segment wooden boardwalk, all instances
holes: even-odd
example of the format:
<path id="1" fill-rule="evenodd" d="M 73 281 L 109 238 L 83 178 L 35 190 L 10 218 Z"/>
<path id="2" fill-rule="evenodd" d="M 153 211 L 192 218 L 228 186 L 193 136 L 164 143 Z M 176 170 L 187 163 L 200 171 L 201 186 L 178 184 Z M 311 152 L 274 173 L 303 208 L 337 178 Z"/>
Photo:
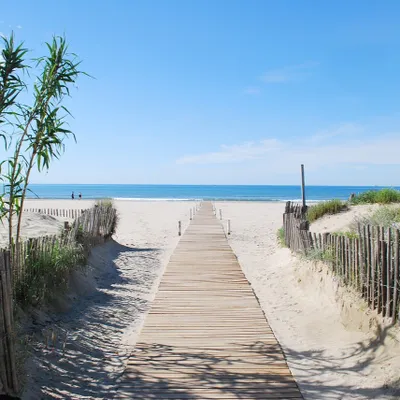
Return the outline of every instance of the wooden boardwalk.
<path id="1" fill-rule="evenodd" d="M 136 348 L 130 358 L 116 397 L 126 399 L 303 399 L 288 367 L 279 344 L 269 326 L 247 280 L 242 272 L 237 260 L 228 243 L 221 223 L 214 217 L 211 203 L 203 203 L 200 210 L 182 237 L 167 267 L 151 310 L 147 317 Z"/>

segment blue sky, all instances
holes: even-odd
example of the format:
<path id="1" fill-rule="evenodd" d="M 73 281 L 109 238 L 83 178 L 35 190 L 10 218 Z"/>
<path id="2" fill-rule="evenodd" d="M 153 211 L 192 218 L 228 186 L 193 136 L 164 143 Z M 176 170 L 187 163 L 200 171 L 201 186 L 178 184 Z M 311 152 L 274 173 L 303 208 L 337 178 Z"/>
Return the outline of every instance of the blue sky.
<path id="1" fill-rule="evenodd" d="M 72 50 L 83 60 L 82 68 L 96 79 L 82 78 L 67 103 L 75 118 L 69 122 L 79 142 L 69 141 L 62 159 L 54 163 L 47 174 L 34 174 L 34 183 L 156 183 L 207 184 L 298 184 L 299 164 L 305 163 L 308 184 L 400 185 L 400 23 L 400 1 L 345 1 L 191 0 L 115 1 L 69 0 L 65 2 L 18 0 L 12 2 L 1 2 L 0 31 L 7 36 L 14 29 L 17 39 L 24 40 L 33 57 L 45 51 L 43 44 L 54 34 L 65 34 Z"/>

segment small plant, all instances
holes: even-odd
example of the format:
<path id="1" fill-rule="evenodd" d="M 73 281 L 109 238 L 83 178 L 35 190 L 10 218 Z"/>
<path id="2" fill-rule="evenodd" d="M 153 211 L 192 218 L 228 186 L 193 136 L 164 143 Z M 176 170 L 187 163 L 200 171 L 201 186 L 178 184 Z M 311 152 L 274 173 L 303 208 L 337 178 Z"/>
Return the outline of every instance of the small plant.
<path id="1" fill-rule="evenodd" d="M 363 192 L 357 195 L 351 200 L 351 204 L 376 204 L 374 203 L 383 204 L 387 204 L 400 202 L 400 191 L 390 188 L 386 188 L 379 190 L 371 190 Z"/>
<path id="2" fill-rule="evenodd" d="M 22 306 L 32 305 L 37 306 L 52 299 L 55 295 L 63 292 L 67 289 L 70 273 L 77 268 L 85 264 L 86 260 L 82 245 L 75 243 L 66 244 L 58 240 L 50 250 L 37 253 L 28 251 L 26 263 L 26 272 L 22 280 L 16 281 L 16 300 Z"/>
<path id="3" fill-rule="evenodd" d="M 285 235 L 285 231 L 283 227 L 282 227 L 278 229 L 277 234 L 277 240 L 278 242 L 281 247 L 288 247 L 286 246 Z"/>
<path id="4" fill-rule="evenodd" d="M 109 198 L 104 198 L 106 199 L 102 199 L 96 200 L 95 205 L 95 207 L 99 207 L 112 208 L 114 207 L 113 199 Z"/>
<path id="5" fill-rule="evenodd" d="M 327 201 L 321 202 L 317 204 L 310 207 L 307 212 L 307 220 L 311 223 L 322 217 L 327 214 L 336 214 L 347 210 L 348 208 L 347 204 L 340 200 L 335 199 Z"/>
<path id="6" fill-rule="evenodd" d="M 332 235 L 335 236 L 344 236 L 350 239 L 357 239 L 359 238 L 359 234 L 354 230 L 349 230 L 351 231 L 344 231 L 333 232 Z"/>
<path id="7" fill-rule="evenodd" d="M 335 256 L 333 250 L 330 248 L 328 248 L 324 251 L 318 248 L 313 248 L 308 250 L 306 254 L 304 256 L 307 260 L 315 262 L 319 261 L 328 262 L 332 262 L 335 260 Z"/>
<path id="8" fill-rule="evenodd" d="M 386 206 L 382 206 L 367 216 L 361 217 L 356 218 L 351 225 L 351 229 L 354 231 L 357 231 L 359 225 L 367 225 L 389 227 L 393 227 L 397 228 L 400 224 L 400 207 Z"/>

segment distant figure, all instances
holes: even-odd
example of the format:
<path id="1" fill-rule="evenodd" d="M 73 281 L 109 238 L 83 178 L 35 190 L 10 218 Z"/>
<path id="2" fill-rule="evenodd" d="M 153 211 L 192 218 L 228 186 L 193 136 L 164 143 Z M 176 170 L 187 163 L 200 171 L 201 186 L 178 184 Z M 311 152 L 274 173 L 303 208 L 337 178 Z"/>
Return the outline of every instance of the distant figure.
<path id="1" fill-rule="evenodd" d="M 82 199 L 82 195 L 83 194 L 79 193 L 79 199 Z"/>
<path id="2" fill-rule="evenodd" d="M 74 193 L 73 191 L 71 196 L 72 200 L 75 198 Z"/>
<path id="3" fill-rule="evenodd" d="M 355 193 L 351 193 L 349 199 L 350 203 L 355 197 Z"/>

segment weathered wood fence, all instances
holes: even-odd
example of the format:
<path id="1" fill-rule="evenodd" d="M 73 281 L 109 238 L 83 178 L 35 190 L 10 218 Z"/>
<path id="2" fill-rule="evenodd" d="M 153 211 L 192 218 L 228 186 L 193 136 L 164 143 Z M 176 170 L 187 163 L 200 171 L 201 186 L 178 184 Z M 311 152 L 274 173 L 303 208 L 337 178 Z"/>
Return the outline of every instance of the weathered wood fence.
<path id="1" fill-rule="evenodd" d="M 340 277 L 344 283 L 356 289 L 367 302 L 371 308 L 394 322 L 400 319 L 399 312 L 400 291 L 399 291 L 400 233 L 398 229 L 366 225 L 359 225 L 357 235 L 349 236 L 329 233 L 319 234 L 310 232 L 308 223 L 306 219 L 306 211 L 301 206 L 292 204 L 288 201 L 283 218 L 286 245 L 293 251 L 311 255 L 315 259 L 319 259 L 329 264 L 334 274 Z"/>
<path id="2" fill-rule="evenodd" d="M 14 335 L 13 306 L 12 283 L 12 270 L 10 260 L 10 251 L 1 251 L 0 254 L 0 393 L 5 393 L 11 395 L 17 394 L 19 389 L 18 384 L 14 342 Z"/>
<path id="3" fill-rule="evenodd" d="M 59 217 L 63 217 L 73 219 L 79 218 L 78 217 L 87 210 L 83 209 L 59 209 L 37 208 L 30 208 L 28 209 L 24 209 L 24 212 L 30 212 L 37 213 L 54 216 Z"/>
<path id="4" fill-rule="evenodd" d="M 11 250 L 0 250 L 0 394 L 3 392 L 11 396 L 19 392 L 15 359 L 14 338 L 15 332 L 13 320 L 14 304 L 25 301 L 28 296 L 33 296 L 30 285 L 34 282 L 43 278 L 44 271 L 40 269 L 40 261 L 63 248 L 70 246 L 83 246 L 87 257 L 92 247 L 112 236 L 116 227 L 117 219 L 116 210 L 112 207 L 99 205 L 84 211 L 79 210 L 79 216 L 61 235 L 34 238 L 14 244 Z M 46 292 L 46 285 L 41 285 L 41 290 Z M 33 295 L 38 296 L 38 292 Z"/>

